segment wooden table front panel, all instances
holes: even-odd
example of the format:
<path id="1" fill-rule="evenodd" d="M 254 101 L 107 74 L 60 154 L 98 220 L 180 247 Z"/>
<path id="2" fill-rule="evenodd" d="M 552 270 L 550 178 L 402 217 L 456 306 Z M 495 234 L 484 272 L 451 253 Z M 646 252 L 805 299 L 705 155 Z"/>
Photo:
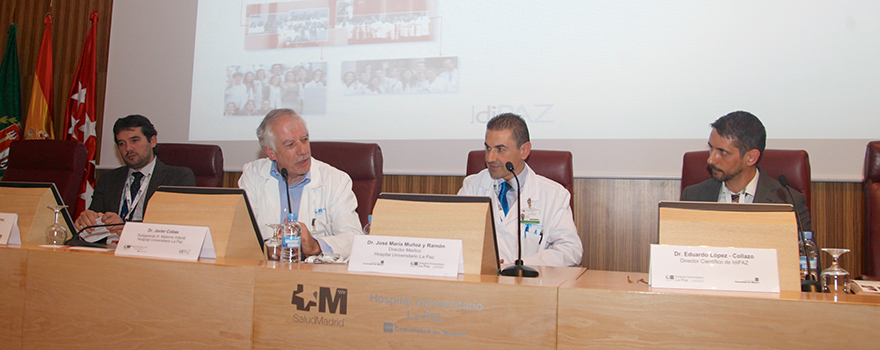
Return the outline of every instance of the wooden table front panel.
<path id="1" fill-rule="evenodd" d="M 780 294 L 689 291 L 652 290 L 643 284 L 627 284 L 627 274 L 634 283 L 640 278 L 648 279 L 645 274 L 598 271 L 588 271 L 578 282 L 566 285 L 559 289 L 559 349 L 589 348 L 606 349 L 782 349 L 874 349 L 877 344 L 873 336 L 880 321 L 880 298 L 871 296 L 843 295 L 834 303 L 834 296 L 825 294 L 784 292 Z"/>
<path id="2" fill-rule="evenodd" d="M 94 349 L 126 348 L 181 349 L 251 349 L 254 266 L 155 260 L 151 259 L 117 257 L 109 253 L 93 253 L 39 250 L 31 250 L 27 267 L 26 308 L 23 331 L 24 348 L 71 348 Z"/>
<path id="3" fill-rule="evenodd" d="M 258 269 L 255 282 L 254 349 L 301 348 L 410 349 L 507 349 L 516 348 L 553 349 L 556 345 L 556 304 L 558 283 L 550 279 L 523 281 L 519 278 L 465 275 L 455 279 L 424 279 L 346 273 L 346 266 L 320 267 L 305 265 L 295 266 L 280 264 L 275 268 Z M 573 269 L 569 275 L 572 279 L 582 273 L 582 269 Z M 302 310 L 292 302 L 302 297 Z M 344 313 L 340 306 L 343 297 L 346 304 Z M 335 311 L 331 307 L 329 301 L 337 302 Z"/>
<path id="4" fill-rule="evenodd" d="M 0 349 L 21 349 L 22 325 L 24 314 L 26 275 L 28 251 L 14 247 L 0 247 Z"/>

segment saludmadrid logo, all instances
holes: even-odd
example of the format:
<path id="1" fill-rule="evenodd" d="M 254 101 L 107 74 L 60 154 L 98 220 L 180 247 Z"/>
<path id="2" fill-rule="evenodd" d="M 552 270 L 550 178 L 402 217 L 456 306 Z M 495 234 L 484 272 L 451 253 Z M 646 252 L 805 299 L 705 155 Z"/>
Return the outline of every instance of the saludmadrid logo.
<path id="1" fill-rule="evenodd" d="M 310 294 L 304 294 L 307 288 L 302 284 L 298 284 L 297 289 L 293 291 L 291 304 L 295 305 L 297 311 L 315 312 L 326 314 L 347 315 L 347 289 L 341 288 L 317 287 L 309 286 L 311 298 L 306 297 Z M 294 322 L 297 323 L 344 327 L 344 318 L 338 318 L 326 317 L 322 315 L 308 315 L 294 314 Z M 314 306 L 318 308 L 313 311 Z"/>
<path id="2" fill-rule="evenodd" d="M 304 291 L 304 285 L 298 283 L 297 290 L 293 292 L 291 304 L 296 305 L 297 311 L 303 311 L 310 312 L 312 307 L 318 306 L 318 312 L 323 313 L 327 313 L 345 315 L 347 314 L 347 289 L 337 288 L 332 293 L 330 287 L 318 287 L 318 290 L 312 292 L 312 298 L 307 302 L 301 295 Z"/>

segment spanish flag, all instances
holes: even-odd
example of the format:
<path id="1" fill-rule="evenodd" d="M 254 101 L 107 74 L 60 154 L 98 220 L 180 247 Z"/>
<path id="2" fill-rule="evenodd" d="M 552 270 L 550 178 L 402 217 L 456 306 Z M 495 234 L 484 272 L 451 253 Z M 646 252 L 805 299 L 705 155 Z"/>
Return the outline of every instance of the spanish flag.
<path id="1" fill-rule="evenodd" d="M 26 118 L 25 135 L 25 139 L 54 139 L 53 122 L 53 100 L 54 96 L 53 91 L 53 67 L 52 36 L 51 32 L 52 18 L 51 14 L 47 14 L 44 21 L 45 27 L 38 58 L 31 96 L 28 106 L 28 114 Z"/>

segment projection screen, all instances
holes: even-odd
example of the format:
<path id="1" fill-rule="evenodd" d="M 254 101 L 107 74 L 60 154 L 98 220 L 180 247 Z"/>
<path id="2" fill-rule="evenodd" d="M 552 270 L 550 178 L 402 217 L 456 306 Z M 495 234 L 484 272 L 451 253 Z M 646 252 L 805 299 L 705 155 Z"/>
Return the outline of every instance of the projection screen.
<path id="1" fill-rule="evenodd" d="M 267 109 L 293 108 L 306 118 L 312 139 L 376 142 L 382 146 L 387 174 L 463 175 L 467 151 L 482 149 L 486 120 L 499 113 L 515 112 L 527 120 L 535 149 L 566 149 L 574 154 L 575 176 L 609 178 L 679 178 L 682 152 L 705 149 L 711 121 L 733 110 L 747 110 L 761 118 L 768 132 L 768 148 L 805 149 L 810 153 L 814 181 L 861 181 L 865 143 L 880 138 L 880 44 L 880 3 L 871 1 L 615 1 L 313 0 L 271 2 L 242 0 L 156 1 L 115 0 L 114 5 L 100 169 L 121 165 L 113 145 L 112 124 L 117 118 L 136 113 L 148 116 L 159 130 L 159 142 L 215 143 L 223 148 L 226 170 L 239 171 L 243 164 L 262 156 L 254 131 Z"/>

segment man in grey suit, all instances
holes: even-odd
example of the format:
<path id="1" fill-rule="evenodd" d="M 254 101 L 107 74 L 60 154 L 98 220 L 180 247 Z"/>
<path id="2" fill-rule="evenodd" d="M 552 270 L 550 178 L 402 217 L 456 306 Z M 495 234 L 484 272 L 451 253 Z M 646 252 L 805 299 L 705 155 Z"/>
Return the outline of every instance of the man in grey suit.
<path id="1" fill-rule="evenodd" d="M 708 165 L 712 172 L 712 179 L 685 188 L 680 200 L 687 201 L 728 202 L 743 203 L 787 203 L 795 205 L 805 231 L 811 231 L 811 222 L 805 196 L 792 188 L 793 201 L 784 186 L 761 170 L 757 164 L 765 148 L 766 138 L 766 131 L 760 120 L 749 112 L 737 111 L 723 116 L 711 124 L 712 128 L 708 142 L 709 150 Z"/>
<path id="2" fill-rule="evenodd" d="M 194 174 L 191 169 L 184 167 L 167 166 L 156 157 L 153 150 L 157 143 L 157 133 L 154 126 L 146 117 L 139 115 L 130 115 L 115 122 L 113 130 L 117 149 L 126 165 L 106 172 L 97 181 L 89 209 L 82 212 L 75 222 L 76 229 L 99 224 L 115 224 L 127 221 L 142 221 L 144 210 L 149 199 L 160 185 L 183 186 L 195 186 Z M 122 226 L 108 227 L 109 232 L 99 235 L 83 235 L 86 240 L 92 242 L 101 240 L 109 236 L 118 235 L 122 230 Z"/>

